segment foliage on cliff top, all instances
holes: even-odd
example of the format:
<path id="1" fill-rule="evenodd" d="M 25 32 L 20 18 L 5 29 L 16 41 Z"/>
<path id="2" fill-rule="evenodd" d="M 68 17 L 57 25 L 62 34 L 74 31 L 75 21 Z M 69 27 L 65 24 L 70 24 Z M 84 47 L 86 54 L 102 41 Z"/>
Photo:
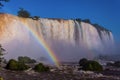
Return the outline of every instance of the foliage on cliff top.
<path id="1" fill-rule="evenodd" d="M 19 11 L 17 12 L 19 17 L 29 18 L 31 16 L 29 12 L 26 10 L 22 8 L 19 8 Z"/>
<path id="2" fill-rule="evenodd" d="M 0 0 L 0 8 L 2 8 L 4 6 L 2 2 L 9 2 L 11 0 Z"/>

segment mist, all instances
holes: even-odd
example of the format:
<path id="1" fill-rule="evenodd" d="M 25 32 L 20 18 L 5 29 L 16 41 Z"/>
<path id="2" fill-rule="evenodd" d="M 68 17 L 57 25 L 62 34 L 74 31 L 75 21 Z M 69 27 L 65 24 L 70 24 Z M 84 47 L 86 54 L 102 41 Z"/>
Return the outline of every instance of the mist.
<path id="1" fill-rule="evenodd" d="M 106 44 L 106 46 L 102 47 L 102 49 L 99 48 L 91 49 L 89 47 L 82 43 L 79 43 L 82 45 L 77 44 L 73 44 L 69 42 L 61 41 L 59 40 L 47 39 L 46 42 L 53 51 L 55 55 L 56 55 L 58 60 L 61 62 L 78 62 L 81 58 L 94 59 L 96 57 L 100 55 L 101 55 L 105 56 L 104 55 L 109 57 L 109 60 L 120 60 L 119 58 L 120 56 L 119 51 L 120 53 L 120 42 L 118 45 L 118 43 L 113 45 L 109 44 Z M 39 44 L 39 43 L 32 35 L 30 39 L 28 42 L 26 42 L 18 40 L 13 40 L 9 43 L 4 45 L 3 47 L 6 49 L 6 53 L 8 54 L 4 55 L 5 59 L 9 60 L 10 59 L 16 59 L 20 56 L 27 56 L 32 58 L 38 61 L 39 62 L 47 63 L 49 64 L 53 64 L 53 62 L 51 58 L 47 52 L 46 51 L 44 47 Z"/>
<path id="2" fill-rule="evenodd" d="M 40 45 L 35 38 L 31 37 L 32 40 L 30 42 L 24 43 L 23 41 L 15 40 L 14 40 L 8 44 L 7 44 L 3 46 L 6 50 L 6 53 L 8 54 L 4 55 L 5 59 L 9 60 L 10 59 L 16 59 L 20 56 L 26 56 L 36 59 L 38 61 L 44 62 L 47 63 L 53 63 L 52 59 L 51 58 L 43 47 L 43 46 Z M 60 62 L 78 62 L 81 58 L 85 57 L 86 58 L 92 59 L 95 55 L 96 54 L 91 51 L 86 47 L 82 45 L 83 46 L 78 46 L 68 43 L 64 41 L 58 41 L 52 40 L 48 42 L 47 43 L 54 52 L 54 53 L 57 57 Z"/>
<path id="3" fill-rule="evenodd" d="M 14 40 L 9 43 L 5 44 L 4 44 L 3 48 L 7 51 L 5 53 L 7 54 L 4 55 L 5 59 L 9 60 L 10 59 L 16 59 L 20 56 L 27 56 L 32 58 L 38 61 L 39 61 L 41 57 L 47 58 L 46 59 L 46 61 L 52 62 L 51 58 L 49 58 L 49 56 L 47 52 L 45 50 L 35 39 L 36 38 L 31 37 L 32 39 L 32 40 L 27 42 L 27 43 L 23 41 L 18 40 Z"/>
<path id="4" fill-rule="evenodd" d="M 88 47 L 81 43 L 81 45 L 77 44 L 73 44 L 68 42 L 57 40 L 53 40 L 49 43 L 48 43 L 52 49 L 53 51 L 54 49 L 54 53 L 57 55 L 57 59 L 58 58 L 60 62 L 78 62 L 81 58 L 85 58 L 92 59 L 96 56 L 96 53 L 89 49 Z"/>

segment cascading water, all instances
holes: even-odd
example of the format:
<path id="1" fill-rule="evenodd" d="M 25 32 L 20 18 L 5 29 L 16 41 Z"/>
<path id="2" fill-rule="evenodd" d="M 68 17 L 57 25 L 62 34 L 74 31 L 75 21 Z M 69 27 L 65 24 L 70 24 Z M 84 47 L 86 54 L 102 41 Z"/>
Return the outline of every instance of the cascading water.
<path id="1" fill-rule="evenodd" d="M 41 47 L 39 46 L 33 36 L 27 28 L 31 28 L 34 32 L 46 41 L 51 48 L 52 49 L 53 49 L 58 56 L 62 58 L 63 57 L 65 58 L 64 54 L 65 55 L 69 57 L 79 58 L 82 55 L 79 55 L 81 50 L 83 50 L 82 48 L 84 47 L 84 49 L 87 48 L 89 53 L 90 52 L 89 50 L 93 50 L 97 51 L 98 52 L 102 52 L 107 44 L 114 44 L 114 41 L 112 33 L 110 31 L 101 28 L 96 25 L 94 25 L 76 20 L 72 20 L 54 19 L 47 19 L 41 18 L 38 20 L 34 20 L 27 18 L 22 18 L 15 16 L 7 14 L 0 14 L 0 44 L 2 44 L 7 50 L 9 56 L 13 56 L 13 52 L 15 56 L 16 55 L 21 55 L 25 54 L 27 55 L 32 54 L 32 56 L 35 56 L 35 54 L 42 56 L 47 56 L 43 53 L 46 51 L 39 49 L 43 47 Z M 71 51 L 70 49 L 76 49 L 72 51 L 77 51 L 75 55 L 75 53 L 71 53 Z M 59 48 L 56 48 L 57 47 Z M 69 51 L 66 51 L 67 50 Z M 85 55 L 85 52 L 84 53 Z"/>

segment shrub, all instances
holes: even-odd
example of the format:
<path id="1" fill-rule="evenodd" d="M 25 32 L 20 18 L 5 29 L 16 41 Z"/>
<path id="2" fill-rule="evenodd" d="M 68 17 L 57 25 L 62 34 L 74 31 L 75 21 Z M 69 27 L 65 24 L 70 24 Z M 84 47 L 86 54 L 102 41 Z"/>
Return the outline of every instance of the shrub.
<path id="1" fill-rule="evenodd" d="M 83 67 L 82 69 L 84 70 L 97 71 L 102 71 L 104 69 L 102 67 L 98 62 L 94 61 L 88 61 Z"/>
<path id="2" fill-rule="evenodd" d="M 34 70 L 37 72 L 44 72 L 49 71 L 49 67 L 45 67 L 42 63 L 37 64 L 34 68 Z"/>
<path id="3" fill-rule="evenodd" d="M 101 65 L 96 61 L 94 61 L 88 60 L 84 58 L 85 59 L 81 59 L 79 62 L 79 65 L 83 68 L 80 68 L 86 71 L 102 71 L 103 69 Z"/>
<path id="4" fill-rule="evenodd" d="M 29 68 L 26 64 L 25 66 L 25 63 L 19 62 L 13 59 L 9 60 L 9 61 L 7 65 L 6 64 L 6 69 L 13 70 L 21 70 L 19 71 L 24 70 L 25 70 Z"/>
<path id="5" fill-rule="evenodd" d="M 25 65 L 25 63 L 18 62 L 18 69 L 16 70 L 25 70 L 31 67 L 28 67 L 30 66 Z"/>
<path id="6" fill-rule="evenodd" d="M 17 70 L 18 68 L 18 62 L 16 60 L 12 59 L 10 60 L 9 60 L 8 64 L 6 66 L 7 69 L 13 70 Z"/>
<path id="7" fill-rule="evenodd" d="M 36 61 L 35 60 L 30 58 L 26 56 L 22 57 L 24 56 L 19 56 L 18 58 L 18 62 L 27 63 L 36 63 Z"/>

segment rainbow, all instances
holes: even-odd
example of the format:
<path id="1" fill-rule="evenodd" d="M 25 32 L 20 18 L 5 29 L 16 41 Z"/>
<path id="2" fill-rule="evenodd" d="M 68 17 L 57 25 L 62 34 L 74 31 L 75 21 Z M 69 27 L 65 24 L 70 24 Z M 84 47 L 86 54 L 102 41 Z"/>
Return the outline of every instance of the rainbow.
<path id="1" fill-rule="evenodd" d="M 32 35 L 36 38 L 39 43 L 45 50 L 48 54 L 57 67 L 59 67 L 60 63 L 59 65 L 59 61 L 53 50 L 51 49 L 44 39 L 40 36 L 38 34 L 33 28 L 32 30 L 32 26 L 29 25 L 29 27 L 25 22 L 25 27 L 26 27 L 28 31 L 30 31 Z M 24 24 L 23 23 L 23 25 L 24 25 Z"/>

